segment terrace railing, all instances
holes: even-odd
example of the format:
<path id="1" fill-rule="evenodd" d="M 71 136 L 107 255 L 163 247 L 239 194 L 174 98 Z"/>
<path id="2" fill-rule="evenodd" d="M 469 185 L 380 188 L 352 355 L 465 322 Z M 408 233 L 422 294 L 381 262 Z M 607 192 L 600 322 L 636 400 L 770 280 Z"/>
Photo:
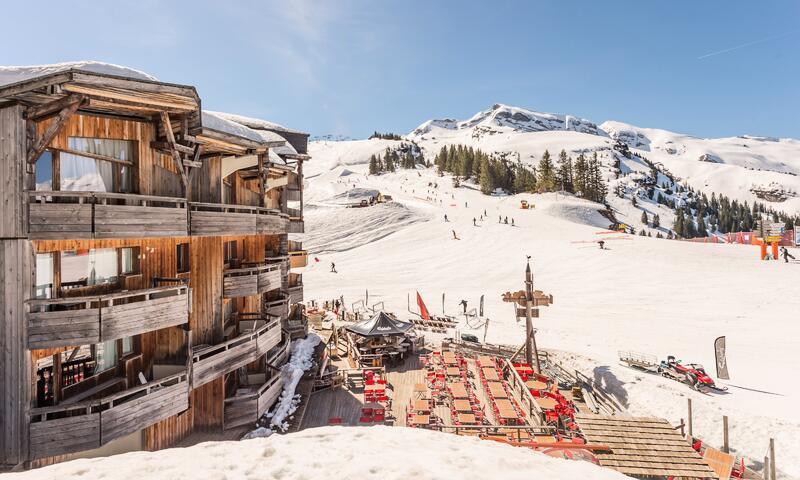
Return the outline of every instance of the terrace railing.
<path id="1" fill-rule="evenodd" d="M 35 349 L 94 344 L 187 323 L 191 304 L 191 289 L 184 285 L 177 285 L 88 296 L 53 299 L 33 299 L 28 301 L 29 311 L 26 315 L 28 327 L 28 348 Z"/>

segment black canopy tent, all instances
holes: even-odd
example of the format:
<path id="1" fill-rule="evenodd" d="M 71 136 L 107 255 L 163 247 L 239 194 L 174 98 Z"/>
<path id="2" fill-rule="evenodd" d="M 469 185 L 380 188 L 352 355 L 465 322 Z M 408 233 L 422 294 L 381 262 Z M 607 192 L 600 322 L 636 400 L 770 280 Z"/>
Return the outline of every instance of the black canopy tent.
<path id="1" fill-rule="evenodd" d="M 413 327 L 412 323 L 407 322 L 397 319 L 383 311 L 380 311 L 371 318 L 346 327 L 347 331 L 368 339 L 372 338 L 390 336 L 399 336 L 404 335 Z"/>

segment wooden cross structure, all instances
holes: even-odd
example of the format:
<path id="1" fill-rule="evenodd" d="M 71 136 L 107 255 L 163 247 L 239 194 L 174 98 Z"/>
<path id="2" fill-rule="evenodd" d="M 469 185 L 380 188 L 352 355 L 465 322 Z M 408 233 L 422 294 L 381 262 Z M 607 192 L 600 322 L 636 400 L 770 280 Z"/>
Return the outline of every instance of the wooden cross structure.
<path id="1" fill-rule="evenodd" d="M 541 368 L 535 338 L 535 333 L 532 323 L 532 318 L 539 318 L 539 312 L 538 307 L 543 306 L 548 306 L 553 303 L 553 296 L 546 294 L 540 290 L 533 290 L 533 278 L 530 265 L 530 257 L 528 257 L 525 278 L 525 290 L 521 290 L 516 292 L 507 292 L 502 295 L 503 302 L 515 303 L 515 311 L 517 320 L 525 317 L 526 323 L 526 336 L 525 343 L 526 361 L 528 365 L 535 366 L 537 373 L 541 373 Z"/>

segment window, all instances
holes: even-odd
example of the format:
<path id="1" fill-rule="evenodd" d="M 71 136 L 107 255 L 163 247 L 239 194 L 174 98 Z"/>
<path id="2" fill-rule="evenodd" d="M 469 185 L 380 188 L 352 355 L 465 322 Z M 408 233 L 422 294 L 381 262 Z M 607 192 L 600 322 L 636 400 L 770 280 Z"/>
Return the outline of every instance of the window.
<path id="1" fill-rule="evenodd" d="M 115 367 L 117 362 L 117 340 L 111 340 L 94 345 L 94 352 L 97 368 L 96 373 L 105 371 Z"/>
<path id="2" fill-rule="evenodd" d="M 125 247 L 120 249 L 120 273 L 123 275 L 135 275 L 140 273 L 140 247 Z"/>
<path id="3" fill-rule="evenodd" d="M 35 166 L 35 182 L 37 191 L 54 191 L 58 186 L 53 184 L 53 167 L 54 153 L 46 149 L 38 159 Z"/>
<path id="4" fill-rule="evenodd" d="M 237 241 L 224 242 L 224 264 L 230 264 L 232 260 L 237 259 Z"/>
<path id="5" fill-rule="evenodd" d="M 62 151 L 59 156 L 60 189 L 64 191 L 92 191 L 126 193 L 131 191 L 131 172 L 132 160 L 135 142 L 123 140 L 117 140 L 75 137 L 68 137 L 68 147 L 71 152 L 84 152 L 89 154 L 98 155 L 96 157 L 82 156 L 77 153 L 69 153 Z"/>
<path id="6" fill-rule="evenodd" d="M 54 263 L 54 253 L 42 253 L 40 254 L 36 254 L 35 265 L 36 272 L 35 275 L 35 298 L 40 299 L 47 299 L 52 298 L 52 294 L 54 277 L 53 273 Z"/>
<path id="7" fill-rule="evenodd" d="M 177 273 L 185 273 L 189 272 L 190 268 L 189 243 L 183 243 L 176 246 Z"/>
<path id="8" fill-rule="evenodd" d="M 100 249 L 78 250 L 65 251 L 61 252 L 61 282 L 62 288 L 71 288 L 84 286 L 108 284 L 117 282 L 118 278 L 117 250 L 112 248 Z"/>
<path id="9" fill-rule="evenodd" d="M 134 346 L 133 337 L 124 337 L 122 340 L 122 353 L 123 355 L 127 355 L 133 353 L 134 349 Z"/>
<path id="10" fill-rule="evenodd" d="M 224 179 L 222 187 L 222 203 L 227 204 L 234 204 L 233 191 L 233 186 L 228 180 Z"/>

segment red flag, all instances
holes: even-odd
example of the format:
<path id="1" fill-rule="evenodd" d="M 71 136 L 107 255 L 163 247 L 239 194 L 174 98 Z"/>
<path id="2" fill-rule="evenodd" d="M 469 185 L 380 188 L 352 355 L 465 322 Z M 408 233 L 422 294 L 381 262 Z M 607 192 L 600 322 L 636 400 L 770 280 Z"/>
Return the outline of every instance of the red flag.
<path id="1" fill-rule="evenodd" d="M 421 296 L 420 295 L 418 291 L 416 294 L 417 298 L 417 302 L 419 307 L 421 319 L 430 320 L 430 316 L 427 308 L 423 301 Z"/>

